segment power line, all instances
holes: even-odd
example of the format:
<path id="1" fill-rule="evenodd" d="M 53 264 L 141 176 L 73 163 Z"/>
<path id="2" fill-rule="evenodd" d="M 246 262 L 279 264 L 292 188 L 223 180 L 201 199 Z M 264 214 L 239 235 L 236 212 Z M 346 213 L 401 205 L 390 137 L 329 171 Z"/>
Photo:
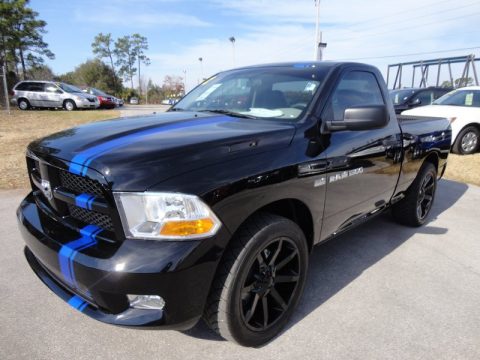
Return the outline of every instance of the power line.
<path id="1" fill-rule="evenodd" d="M 473 16 L 479 14 L 478 12 L 470 14 L 466 14 L 459 16 L 451 18 L 444 19 L 439 21 L 438 20 L 426 23 L 405 27 L 383 31 L 379 33 L 372 33 L 363 34 L 351 37 L 343 38 L 329 38 L 329 41 L 336 41 L 336 42 L 362 38 L 363 37 L 371 37 L 380 36 L 387 33 L 393 33 L 404 30 L 408 29 L 412 29 L 421 27 L 426 26 L 440 22 L 444 22 L 451 21 Z M 276 53 L 277 55 L 281 55 L 285 53 L 304 49 L 307 42 L 311 42 L 311 38 L 305 38 L 293 49 L 285 49 Z M 474 4 L 470 4 L 463 6 L 465 7 L 470 6 Z M 451 10 L 452 9 L 447 9 L 443 11 Z M 442 1 L 440 4 L 447 1 Z M 463 36 L 466 33 L 462 33 Z M 460 7 L 456 9 L 463 8 Z M 297 44 L 299 43 L 297 40 Z"/>
<path id="2" fill-rule="evenodd" d="M 441 4 L 449 2 L 451 3 L 451 0 L 444 0 L 442 1 L 435 1 L 413 9 L 409 9 L 398 12 L 396 12 L 393 14 L 382 16 L 380 16 L 368 19 L 367 20 L 358 22 L 345 27 L 345 28 L 349 29 L 353 28 L 358 25 L 370 23 L 370 22 L 378 20 L 382 20 L 386 18 L 394 17 L 398 17 L 399 14 L 403 14 L 413 12 L 413 11 L 418 12 L 419 9 L 427 8 L 433 6 L 437 6 Z M 447 9 L 443 11 L 447 11 L 450 9 Z"/>
<path id="3" fill-rule="evenodd" d="M 478 1 L 474 2 L 466 5 L 458 7 L 446 9 L 422 15 L 414 16 L 416 17 L 411 17 L 408 19 L 409 21 L 434 15 L 444 13 L 448 11 L 455 11 L 468 7 L 475 5 L 479 5 Z M 368 30 L 370 30 L 386 26 L 384 25 L 375 25 L 377 26 L 373 26 L 361 29 L 357 29 L 356 31 L 361 32 Z M 389 22 L 388 25 L 389 26 L 397 24 L 403 23 L 406 21 L 402 20 L 401 21 L 393 22 Z M 328 40 L 331 41 L 339 40 L 334 38 Z M 467 15 L 465 16 L 469 16 L 471 15 Z M 464 16 L 466 15 L 461 15 Z M 412 27 L 407 27 L 410 28 Z"/>
<path id="4" fill-rule="evenodd" d="M 401 57 L 412 56 L 421 55 L 425 55 L 441 53 L 445 53 L 459 51 L 469 50 L 480 49 L 480 45 L 475 47 L 461 48 L 446 50 L 442 50 L 427 52 L 410 53 L 406 54 L 388 55 L 384 56 L 372 57 L 354 58 L 346 59 L 335 59 L 335 61 L 353 61 L 360 60 L 381 59 L 388 58 Z"/>
<path id="5" fill-rule="evenodd" d="M 364 37 L 368 36 L 369 38 L 379 36 L 390 33 L 394 33 L 400 31 L 409 29 L 413 29 L 430 25 L 439 23 L 439 20 L 435 20 L 437 21 L 434 21 L 417 25 L 394 29 L 386 31 L 382 31 L 381 33 L 365 34 L 357 36 L 347 38 L 333 39 L 331 40 L 338 41 L 342 41 L 358 39 Z M 476 12 L 474 13 L 455 17 L 441 20 L 441 22 L 445 22 L 450 21 L 467 18 L 468 17 L 475 16 L 480 14 L 480 12 Z"/>

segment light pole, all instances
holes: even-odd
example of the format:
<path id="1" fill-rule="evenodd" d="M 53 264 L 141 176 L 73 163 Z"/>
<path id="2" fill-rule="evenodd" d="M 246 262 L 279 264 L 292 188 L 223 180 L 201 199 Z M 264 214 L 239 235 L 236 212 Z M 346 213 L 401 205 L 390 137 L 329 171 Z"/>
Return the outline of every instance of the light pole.
<path id="1" fill-rule="evenodd" d="M 232 48 L 233 62 L 233 67 L 235 67 L 235 42 L 236 40 L 234 36 L 231 36 L 229 39 L 229 40 L 232 44 Z"/>
<path id="2" fill-rule="evenodd" d="M 198 59 L 200 63 L 201 67 L 201 81 L 199 82 L 203 82 L 204 77 L 203 64 L 203 59 L 204 58 L 200 57 Z"/>
<path id="3" fill-rule="evenodd" d="M 325 49 L 327 45 L 327 44 L 322 42 L 322 34 L 320 30 L 320 1 L 322 0 L 315 0 L 315 5 L 317 8 L 316 18 L 315 37 L 314 58 L 314 60 L 319 61 L 323 60 L 323 49 Z"/>
<path id="4" fill-rule="evenodd" d="M 183 70 L 184 78 L 184 85 L 183 94 L 185 95 L 187 91 L 186 88 L 187 90 L 187 70 L 185 69 Z"/>

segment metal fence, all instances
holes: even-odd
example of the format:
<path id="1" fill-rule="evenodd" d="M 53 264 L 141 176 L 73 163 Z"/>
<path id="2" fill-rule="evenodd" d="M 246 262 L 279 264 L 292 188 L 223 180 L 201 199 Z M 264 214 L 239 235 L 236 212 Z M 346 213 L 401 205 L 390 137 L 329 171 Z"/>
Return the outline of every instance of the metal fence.
<path id="1" fill-rule="evenodd" d="M 471 55 L 425 60 L 407 62 L 388 65 L 387 74 L 387 86 L 390 86 L 391 78 L 390 73 L 393 72 L 395 74 L 392 89 L 400 89 L 404 85 L 402 76 L 404 68 L 410 67 L 414 70 L 411 73 L 411 80 L 406 85 L 413 87 L 417 86 L 421 88 L 428 86 L 429 78 L 429 72 L 430 68 L 436 69 L 435 80 L 436 86 L 440 86 L 440 78 L 442 67 L 448 69 L 449 80 L 452 87 L 460 87 L 468 85 L 469 76 L 473 74 L 473 82 L 475 85 L 479 85 L 479 79 L 476 68 L 475 63 L 480 61 L 480 58 L 475 58 L 475 55 L 471 54 Z M 464 64 L 459 83 L 455 84 L 455 77 L 452 72 L 452 64 Z M 420 74 L 416 79 L 417 68 Z"/>

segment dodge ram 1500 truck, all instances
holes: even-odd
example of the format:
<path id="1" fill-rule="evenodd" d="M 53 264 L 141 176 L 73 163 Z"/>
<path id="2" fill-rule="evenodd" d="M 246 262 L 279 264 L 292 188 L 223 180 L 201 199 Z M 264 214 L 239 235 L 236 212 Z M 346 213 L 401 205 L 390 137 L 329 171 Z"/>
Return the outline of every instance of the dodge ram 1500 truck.
<path id="1" fill-rule="evenodd" d="M 313 246 L 339 235 L 389 208 L 398 222 L 412 226 L 424 225 L 433 204 L 437 182 L 445 170 L 451 141 L 451 130 L 447 119 L 397 117 L 381 74 L 375 67 L 352 63 L 316 62 L 275 64 L 241 68 L 216 74 L 194 89 L 166 113 L 97 122 L 63 131 L 33 142 L 28 146 L 26 158 L 32 189 L 18 209 L 19 226 L 26 244 L 25 255 L 32 269 L 49 288 L 74 308 L 99 321 L 123 326 L 151 326 L 173 329 L 190 329 L 202 316 L 207 324 L 225 338 L 246 346 L 259 346 L 269 341 L 284 327 L 299 301 L 305 282 L 310 252 Z"/>

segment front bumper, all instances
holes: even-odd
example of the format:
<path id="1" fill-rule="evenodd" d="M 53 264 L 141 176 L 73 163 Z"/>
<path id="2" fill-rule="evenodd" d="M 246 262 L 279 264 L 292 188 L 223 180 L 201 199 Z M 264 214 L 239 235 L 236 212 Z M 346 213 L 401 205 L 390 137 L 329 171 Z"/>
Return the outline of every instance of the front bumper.
<path id="1" fill-rule="evenodd" d="M 99 101 L 97 100 L 93 102 L 88 101 L 90 100 L 84 99 L 82 100 L 80 100 L 76 101 L 77 107 L 80 108 L 89 109 L 87 108 L 95 109 L 99 107 L 100 105 Z"/>
<path id="2" fill-rule="evenodd" d="M 99 241 L 95 246 L 77 252 L 71 259 L 71 271 L 70 276 L 74 276 L 74 284 L 66 277 L 61 265 L 66 244 L 79 237 L 80 233 L 63 225 L 50 217 L 36 204 L 34 196 L 30 193 L 21 204 L 17 212 L 19 227 L 26 244 L 25 253 L 26 259 L 37 276 L 56 294 L 75 308 L 94 319 L 111 324 L 129 326 L 150 326 L 183 330 L 192 327 L 202 315 L 212 280 L 225 245 L 230 235 L 223 226 L 215 237 L 196 241 L 176 241 L 128 240 L 114 244 L 105 244 Z M 126 294 L 141 295 L 160 295 L 165 301 L 165 306 L 162 310 L 154 309 L 137 309 L 130 307 Z"/>

